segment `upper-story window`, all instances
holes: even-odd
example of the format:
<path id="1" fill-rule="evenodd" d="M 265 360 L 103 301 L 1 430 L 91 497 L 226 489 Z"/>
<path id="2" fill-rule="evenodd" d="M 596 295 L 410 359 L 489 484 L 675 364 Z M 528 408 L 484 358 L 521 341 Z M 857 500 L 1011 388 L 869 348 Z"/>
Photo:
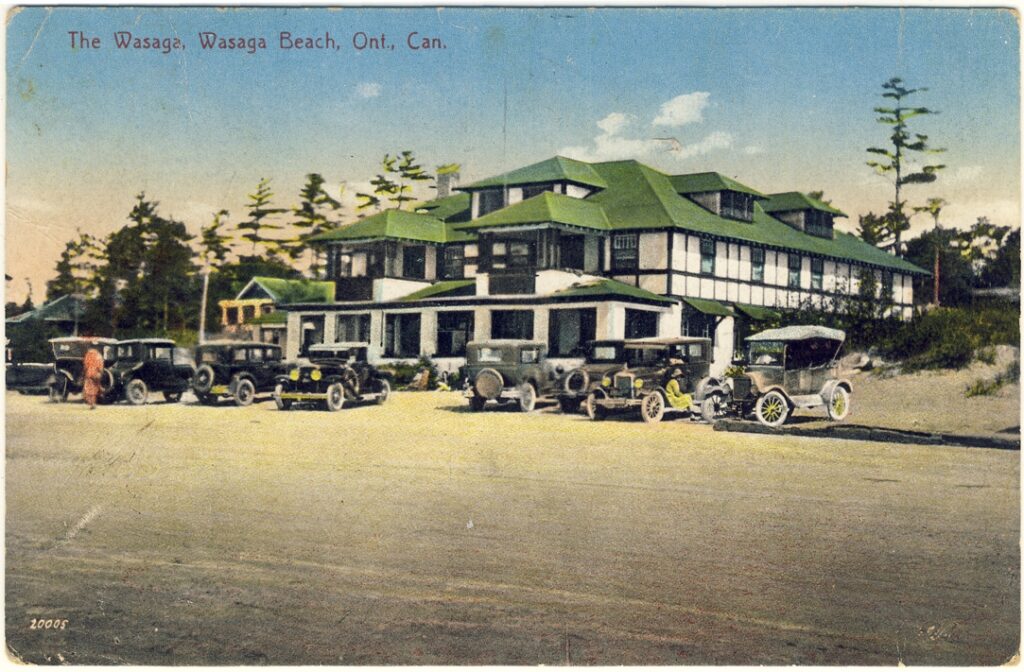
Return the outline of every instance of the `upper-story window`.
<path id="1" fill-rule="evenodd" d="M 753 209 L 754 197 L 749 194 L 726 190 L 721 192 L 721 196 L 720 215 L 727 218 L 750 222 L 753 217 Z"/>
<path id="2" fill-rule="evenodd" d="M 805 228 L 805 232 L 811 235 L 830 239 L 833 238 L 833 214 L 817 210 L 806 210 L 804 216 Z"/>
<path id="3" fill-rule="evenodd" d="M 526 241 L 497 241 L 492 243 L 491 252 L 491 269 L 496 270 L 533 267 L 535 258 L 534 243 Z"/>
<path id="4" fill-rule="evenodd" d="M 425 278 L 425 246 L 406 246 L 403 251 L 402 268 L 402 277 L 407 278 Z"/>
<path id="5" fill-rule="evenodd" d="M 888 299 L 892 297 L 893 293 L 893 286 L 894 280 L 893 273 L 888 271 L 882 271 L 881 285 L 882 293 L 881 298 Z"/>
<path id="6" fill-rule="evenodd" d="M 824 262 L 821 258 L 812 258 L 810 264 L 811 275 L 810 279 L 811 283 L 811 289 L 820 290 L 823 288 Z"/>
<path id="7" fill-rule="evenodd" d="M 762 248 L 751 248 L 751 278 L 753 282 L 764 282 L 765 258 L 765 250 Z"/>
<path id="8" fill-rule="evenodd" d="M 618 234 L 613 236 L 612 241 L 612 270 L 635 270 L 638 266 L 638 234 L 633 233 L 629 234 Z"/>
<path id="9" fill-rule="evenodd" d="M 353 263 L 352 255 L 348 253 L 342 253 L 337 256 L 337 271 L 336 275 L 339 277 L 352 277 Z"/>
<path id="10" fill-rule="evenodd" d="M 444 248 L 443 265 L 443 276 L 448 279 L 461 279 L 464 277 L 465 255 L 465 250 L 463 245 L 449 245 Z"/>
<path id="11" fill-rule="evenodd" d="M 788 255 L 788 286 L 797 288 L 800 287 L 800 281 L 802 258 L 798 255 L 792 253 Z"/>
<path id="12" fill-rule="evenodd" d="M 489 213 L 500 209 L 505 206 L 505 193 L 503 189 L 494 189 L 490 190 L 483 190 L 478 192 L 479 205 L 478 212 L 478 217 L 481 217 Z"/>
<path id="13" fill-rule="evenodd" d="M 556 191 L 554 183 L 546 183 L 544 184 L 524 185 L 522 188 L 522 198 L 525 200 L 538 195 L 546 191 L 552 192 Z"/>
<path id="14" fill-rule="evenodd" d="M 702 239 L 700 243 L 700 252 L 701 262 L 700 273 L 706 275 L 713 275 L 715 271 L 715 266 L 716 246 L 714 240 Z"/>

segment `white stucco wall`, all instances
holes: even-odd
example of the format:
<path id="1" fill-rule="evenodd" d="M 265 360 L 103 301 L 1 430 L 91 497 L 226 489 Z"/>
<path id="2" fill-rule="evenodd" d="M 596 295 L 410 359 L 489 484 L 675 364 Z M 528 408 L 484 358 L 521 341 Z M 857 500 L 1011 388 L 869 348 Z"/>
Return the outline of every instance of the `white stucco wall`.
<path id="1" fill-rule="evenodd" d="M 427 281 L 420 281 L 391 278 L 380 278 L 373 281 L 373 300 L 376 302 L 389 301 L 403 297 L 425 287 L 429 286 L 431 283 Z"/>
<path id="2" fill-rule="evenodd" d="M 643 233 L 639 235 L 638 251 L 639 269 L 665 269 L 668 264 L 668 238 L 665 232 Z"/>

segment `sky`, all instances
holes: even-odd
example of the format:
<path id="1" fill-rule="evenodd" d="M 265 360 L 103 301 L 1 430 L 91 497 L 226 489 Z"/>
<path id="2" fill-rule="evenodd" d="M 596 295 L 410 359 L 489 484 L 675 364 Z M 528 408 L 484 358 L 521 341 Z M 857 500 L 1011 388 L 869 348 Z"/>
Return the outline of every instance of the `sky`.
<path id="1" fill-rule="evenodd" d="M 938 158 L 947 166 L 936 183 L 906 188 L 910 206 L 944 197 L 943 226 L 966 227 L 983 215 L 1000 225 L 1020 225 L 1020 98 L 1018 25 L 1011 11 L 990 9 L 766 8 L 728 9 L 447 8 L 386 9 L 28 7 L 8 17 L 6 39 L 6 263 L 8 300 L 24 300 L 30 282 L 38 303 L 63 246 L 78 230 L 104 236 L 123 225 L 138 192 L 159 202 L 161 214 L 184 221 L 195 234 L 220 208 L 230 210 L 232 223 L 243 220 L 246 198 L 263 176 L 271 178 L 277 206 L 295 206 L 306 173 L 320 172 L 354 218 L 354 195 L 372 179 L 384 154 L 409 149 L 429 168 L 456 161 L 464 184 L 560 154 L 585 160 L 636 159 L 671 174 L 718 170 L 765 193 L 819 190 L 850 217 L 839 226 L 852 231 L 860 214 L 883 211 L 892 197 L 892 184 L 866 166 L 868 146 L 885 146 L 887 129 L 876 121 L 882 83 L 895 75 L 923 90 L 910 101 L 940 112 L 914 119 L 912 129 L 947 151 Z M 266 42 L 266 49 L 201 49 L 200 33 Z M 333 40 L 335 48 L 301 50 L 281 48 L 280 34 Z M 157 41 L 157 49 L 118 49 L 115 32 Z M 437 40 L 432 49 L 409 49 L 409 34 Z M 929 217 L 921 215 L 913 231 L 932 225 Z M 177 37 L 184 49 L 163 49 Z M 90 40 L 72 43 L 71 30 Z"/>

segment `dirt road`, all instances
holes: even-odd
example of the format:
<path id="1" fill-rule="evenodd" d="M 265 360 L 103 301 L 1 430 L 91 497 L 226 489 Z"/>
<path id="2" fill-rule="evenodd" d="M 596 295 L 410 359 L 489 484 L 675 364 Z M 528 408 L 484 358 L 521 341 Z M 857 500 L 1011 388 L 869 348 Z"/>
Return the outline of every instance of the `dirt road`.
<path id="1" fill-rule="evenodd" d="M 1012 657 L 1019 647 L 1019 453 L 1004 451 L 877 444 L 727 434 L 681 420 L 650 427 L 637 422 L 596 422 L 550 413 L 467 412 L 457 394 L 403 393 L 380 407 L 280 412 L 267 403 L 245 409 L 156 404 L 139 408 L 49 404 L 42 398 L 7 394 L 6 495 L 6 635 L 12 654 L 31 662 L 186 664 L 307 663 L 599 664 L 794 663 L 895 664 L 997 664 Z M 32 629 L 33 619 L 68 619 L 64 629 Z"/>

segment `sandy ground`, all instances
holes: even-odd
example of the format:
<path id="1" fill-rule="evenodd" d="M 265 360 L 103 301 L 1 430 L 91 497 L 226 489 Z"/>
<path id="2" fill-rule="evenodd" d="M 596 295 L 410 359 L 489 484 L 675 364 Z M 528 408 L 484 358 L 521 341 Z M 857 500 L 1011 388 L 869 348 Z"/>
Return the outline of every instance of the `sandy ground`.
<path id="1" fill-rule="evenodd" d="M 308 663 L 594 664 L 799 663 L 888 664 L 997 664 L 1018 651 L 1020 627 L 1019 452 L 729 434 L 691 423 L 594 422 L 553 413 L 469 412 L 454 393 L 398 393 L 386 405 L 342 410 L 277 412 L 269 402 L 245 409 L 156 403 L 140 408 L 49 404 L 44 398 L 6 394 L 6 635 L 11 654 L 32 662 L 185 664 Z M 36 618 L 68 619 L 64 630 L 31 629 Z"/>

